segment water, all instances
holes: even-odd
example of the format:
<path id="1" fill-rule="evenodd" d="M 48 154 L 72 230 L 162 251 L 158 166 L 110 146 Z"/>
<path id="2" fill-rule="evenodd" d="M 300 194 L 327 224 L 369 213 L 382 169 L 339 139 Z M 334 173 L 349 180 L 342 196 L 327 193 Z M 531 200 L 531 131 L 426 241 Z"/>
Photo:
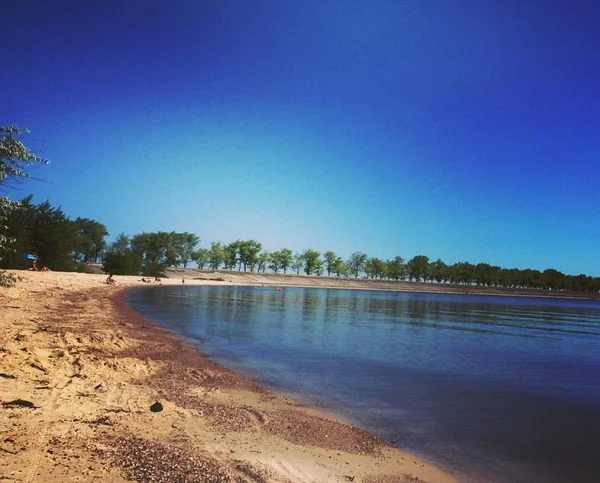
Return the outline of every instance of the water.
<path id="1" fill-rule="evenodd" d="M 595 301 L 316 289 L 283 289 L 240 287 L 164 287 L 132 290 L 127 301 L 140 313 L 186 338 L 219 363 L 332 412 L 404 448 L 448 468 L 466 482 L 600 482 L 600 451 L 595 447 L 600 441 L 600 303 Z"/>

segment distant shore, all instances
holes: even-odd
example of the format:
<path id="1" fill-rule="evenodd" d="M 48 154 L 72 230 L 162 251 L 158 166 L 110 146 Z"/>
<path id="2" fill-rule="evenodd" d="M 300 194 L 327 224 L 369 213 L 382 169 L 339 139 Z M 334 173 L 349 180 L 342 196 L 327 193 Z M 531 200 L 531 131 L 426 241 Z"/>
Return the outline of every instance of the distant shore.
<path id="1" fill-rule="evenodd" d="M 133 481 L 188 482 L 283 482 L 443 483 L 455 481 L 453 477 L 369 434 L 280 395 L 243 376 L 219 366 L 169 332 L 144 319 L 125 303 L 126 288 L 152 285 L 141 281 L 141 277 L 115 276 L 118 286 L 105 285 L 105 275 L 14 271 L 21 279 L 15 288 L 0 289 L 0 391 L 2 402 L 0 410 L 0 472 L 9 481 L 56 483 L 70 480 L 123 482 Z M 169 277 L 160 282 L 166 285 L 224 285 L 240 284 L 290 286 L 283 277 L 271 275 L 270 281 L 256 274 L 218 273 L 170 270 Z M 369 281 L 361 287 L 346 280 L 346 288 L 371 288 Z M 324 286 L 303 278 L 303 286 Z"/>
<path id="2" fill-rule="evenodd" d="M 600 294 L 596 293 L 568 291 L 532 290 L 517 288 L 490 287 L 471 285 L 456 285 L 440 283 L 432 283 L 356 278 L 347 278 L 331 276 L 310 276 L 293 274 L 226 271 L 222 270 L 218 271 L 187 269 L 167 269 L 170 278 L 181 281 L 182 276 L 187 280 L 216 281 L 239 285 L 262 285 L 288 287 L 314 287 L 363 290 L 379 290 L 407 292 L 510 296 L 585 299 L 600 300 Z"/>

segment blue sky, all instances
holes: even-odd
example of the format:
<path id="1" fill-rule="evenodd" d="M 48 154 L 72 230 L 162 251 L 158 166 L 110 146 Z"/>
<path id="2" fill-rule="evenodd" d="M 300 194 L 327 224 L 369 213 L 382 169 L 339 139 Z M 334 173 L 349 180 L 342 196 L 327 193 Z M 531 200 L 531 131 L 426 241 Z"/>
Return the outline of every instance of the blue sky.
<path id="1" fill-rule="evenodd" d="M 33 192 L 35 201 L 49 200 L 72 217 L 88 217 L 104 223 L 112 234 L 164 230 L 195 232 L 206 247 L 212 242 L 254 238 L 268 248 L 332 250 L 345 258 L 356 250 L 382 258 L 424 256 L 448 262 L 487 262 L 507 268 L 555 268 L 569 274 L 600 275 L 599 257 L 600 237 L 600 138 L 600 35 L 597 31 L 600 3 L 592 1 L 390 0 L 270 0 L 84 1 L 10 0 L 3 5 L 0 125 L 16 124 L 32 131 L 23 141 L 53 163 L 34 172 L 41 182 L 29 181 L 10 196 L 17 198 Z"/>

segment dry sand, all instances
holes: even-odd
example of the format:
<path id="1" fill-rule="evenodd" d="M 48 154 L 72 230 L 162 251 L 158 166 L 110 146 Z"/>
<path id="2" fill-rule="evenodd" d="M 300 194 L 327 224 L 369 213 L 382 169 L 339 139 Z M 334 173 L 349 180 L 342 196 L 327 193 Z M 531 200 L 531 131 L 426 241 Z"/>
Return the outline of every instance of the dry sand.
<path id="1" fill-rule="evenodd" d="M 145 285 L 136 277 L 116 277 L 117 287 L 104 284 L 104 275 L 43 272 L 16 272 L 22 279 L 16 287 L 0 291 L 0 480 L 10 482 L 56 482 L 85 481 L 114 482 L 345 482 L 386 483 L 415 482 L 444 483 L 456 480 L 433 466 L 387 444 L 376 437 L 277 394 L 255 382 L 215 364 L 176 337 L 148 321 L 129 308 L 124 301 L 125 287 Z M 186 279 L 186 284 L 231 284 L 230 279 L 224 282 Z M 181 278 L 162 281 L 166 284 L 181 284 Z"/>

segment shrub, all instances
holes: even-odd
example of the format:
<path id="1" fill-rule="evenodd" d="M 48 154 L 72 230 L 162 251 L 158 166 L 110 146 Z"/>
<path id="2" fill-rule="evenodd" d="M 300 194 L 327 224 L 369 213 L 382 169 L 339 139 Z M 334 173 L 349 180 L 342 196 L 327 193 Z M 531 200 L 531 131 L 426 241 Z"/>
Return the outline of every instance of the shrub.
<path id="1" fill-rule="evenodd" d="M 102 268 L 105 273 L 117 275 L 139 275 L 142 270 L 142 260 L 140 255 L 132 250 L 129 250 L 121 253 L 108 253 L 104 256 Z"/>

